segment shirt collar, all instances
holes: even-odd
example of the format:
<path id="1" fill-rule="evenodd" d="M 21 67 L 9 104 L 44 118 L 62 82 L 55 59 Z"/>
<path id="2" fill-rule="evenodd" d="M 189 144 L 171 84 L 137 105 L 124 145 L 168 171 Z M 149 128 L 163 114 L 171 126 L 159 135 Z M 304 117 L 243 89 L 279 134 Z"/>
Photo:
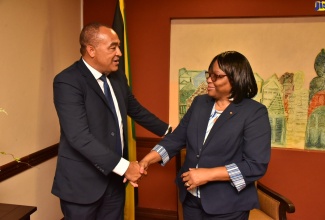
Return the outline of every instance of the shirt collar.
<path id="1" fill-rule="evenodd" d="M 98 71 L 92 67 L 82 58 L 82 59 L 86 66 L 90 71 L 95 78 L 96 79 L 98 80 L 103 74 Z"/>

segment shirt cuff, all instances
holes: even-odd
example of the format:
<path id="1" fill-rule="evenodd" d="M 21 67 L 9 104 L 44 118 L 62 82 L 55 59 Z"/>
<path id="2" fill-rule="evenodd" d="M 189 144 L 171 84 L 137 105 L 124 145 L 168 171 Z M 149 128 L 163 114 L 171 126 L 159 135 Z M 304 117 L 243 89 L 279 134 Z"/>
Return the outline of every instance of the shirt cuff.
<path id="1" fill-rule="evenodd" d="M 225 166 L 230 177 L 232 185 L 236 188 L 238 192 L 239 192 L 245 188 L 246 186 L 246 185 L 245 181 L 238 167 L 235 163 L 233 163 Z"/>
<path id="2" fill-rule="evenodd" d="M 163 146 L 159 145 L 156 145 L 152 150 L 152 151 L 156 151 L 161 157 L 162 158 L 162 162 L 160 164 L 163 166 L 167 165 L 166 164 L 169 160 L 169 156 L 166 150 Z"/>
<path id="3" fill-rule="evenodd" d="M 128 168 L 130 163 L 129 161 L 123 158 L 121 158 L 121 159 L 114 169 L 113 168 L 113 172 L 121 176 L 123 176 Z"/>

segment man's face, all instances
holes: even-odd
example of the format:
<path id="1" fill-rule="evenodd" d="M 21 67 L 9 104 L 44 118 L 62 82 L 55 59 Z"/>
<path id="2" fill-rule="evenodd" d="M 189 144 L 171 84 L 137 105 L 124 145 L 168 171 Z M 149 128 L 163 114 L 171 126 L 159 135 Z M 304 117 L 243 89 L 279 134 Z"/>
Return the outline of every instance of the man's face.
<path id="1" fill-rule="evenodd" d="M 94 68 L 98 70 L 99 72 L 107 74 L 118 70 L 119 60 L 120 56 L 122 56 L 122 54 L 119 47 L 120 45 L 120 41 L 117 35 L 113 30 L 106 27 L 101 27 L 98 34 L 97 39 L 98 37 L 98 44 L 93 47 L 93 51 L 94 55 L 93 58 Z"/>

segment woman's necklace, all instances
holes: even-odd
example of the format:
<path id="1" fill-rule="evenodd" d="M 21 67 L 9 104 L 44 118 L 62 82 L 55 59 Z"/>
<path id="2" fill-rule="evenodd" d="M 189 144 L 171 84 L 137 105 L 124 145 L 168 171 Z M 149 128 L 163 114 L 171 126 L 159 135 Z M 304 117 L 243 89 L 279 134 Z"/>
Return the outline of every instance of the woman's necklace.
<path id="1" fill-rule="evenodd" d="M 220 116 L 223 111 L 219 111 L 215 109 L 214 108 L 214 112 L 210 115 L 210 119 L 208 120 L 214 120 L 214 121 Z"/>

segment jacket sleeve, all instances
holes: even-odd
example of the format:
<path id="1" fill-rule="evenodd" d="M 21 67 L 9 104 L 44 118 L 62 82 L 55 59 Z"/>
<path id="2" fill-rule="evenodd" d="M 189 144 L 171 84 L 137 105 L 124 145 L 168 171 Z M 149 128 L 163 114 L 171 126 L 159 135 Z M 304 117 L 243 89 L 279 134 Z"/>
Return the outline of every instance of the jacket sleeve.
<path id="1" fill-rule="evenodd" d="M 147 109 L 136 99 L 131 90 L 129 86 L 127 85 L 127 115 L 131 117 L 137 123 L 151 132 L 159 136 L 161 136 L 165 135 L 169 126 L 169 125 L 160 119 L 154 114 Z M 125 83 L 127 84 L 126 78 L 124 73 Z"/>
<path id="2" fill-rule="evenodd" d="M 188 124 L 191 119 L 191 117 L 194 107 L 197 103 L 198 97 L 195 97 L 190 107 L 185 114 L 178 125 L 172 133 L 163 138 L 159 145 L 164 147 L 166 150 L 168 154 L 170 159 L 179 153 L 181 149 L 186 147 L 187 141 Z"/>
<path id="3" fill-rule="evenodd" d="M 259 105 L 259 108 L 254 108 L 246 119 L 244 128 L 243 133 L 243 142 L 244 140 L 242 161 L 236 163 L 245 180 L 246 185 L 255 181 L 262 177 L 265 173 L 267 169 L 270 158 L 271 150 L 271 131 L 269 119 L 267 110 L 264 105 Z"/>

